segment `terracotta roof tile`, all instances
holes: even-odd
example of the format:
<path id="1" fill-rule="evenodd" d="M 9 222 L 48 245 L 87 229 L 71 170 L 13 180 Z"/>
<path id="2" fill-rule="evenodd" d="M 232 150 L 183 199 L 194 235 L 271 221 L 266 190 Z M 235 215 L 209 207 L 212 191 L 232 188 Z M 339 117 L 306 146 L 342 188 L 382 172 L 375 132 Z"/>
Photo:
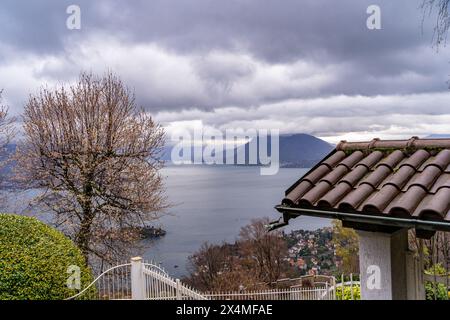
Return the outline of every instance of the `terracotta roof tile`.
<path id="1" fill-rule="evenodd" d="M 435 156 L 430 157 L 421 167 L 418 171 L 423 171 L 427 166 L 433 165 L 439 167 L 442 171 L 446 171 L 450 164 L 450 150 L 445 149 L 440 152 Z"/>
<path id="2" fill-rule="evenodd" d="M 338 208 L 339 210 L 348 211 L 356 211 L 360 204 L 370 196 L 375 189 L 369 184 L 362 184 L 357 188 L 344 197 L 342 201 L 338 204 Z"/>
<path id="3" fill-rule="evenodd" d="M 321 178 L 330 172 L 331 172 L 332 168 L 331 169 L 328 165 L 322 164 L 319 167 L 307 175 L 304 179 L 312 183 L 316 183 Z"/>
<path id="4" fill-rule="evenodd" d="M 356 151 L 352 153 L 339 163 L 339 165 L 347 167 L 349 170 L 357 163 L 362 159 L 364 158 L 364 153 L 360 151 Z"/>
<path id="5" fill-rule="evenodd" d="M 399 168 L 398 171 L 391 175 L 381 184 L 383 188 L 388 185 L 394 186 L 395 187 L 399 190 L 401 190 L 408 182 L 411 177 L 416 173 L 416 169 L 408 165 L 406 165 Z"/>
<path id="6" fill-rule="evenodd" d="M 377 168 L 372 172 L 368 174 L 365 178 L 364 177 L 360 183 L 361 184 L 368 184 L 372 186 L 372 188 L 376 189 L 381 183 L 383 181 L 392 173 L 392 171 L 389 166 L 382 165 Z"/>
<path id="7" fill-rule="evenodd" d="M 304 195 L 304 196 L 301 197 L 298 204 L 306 207 L 310 207 L 311 206 L 318 200 L 327 192 L 331 189 L 332 186 L 327 182 L 325 181 L 321 181 Z"/>
<path id="8" fill-rule="evenodd" d="M 444 187 L 446 187 L 450 188 L 450 173 L 445 173 L 441 175 L 438 178 L 431 188 L 430 192 L 434 194 L 435 193 L 441 188 Z"/>
<path id="9" fill-rule="evenodd" d="M 352 186 L 346 183 L 340 183 L 323 197 L 322 197 L 320 201 L 318 201 L 318 205 L 319 207 L 330 208 L 334 207 L 337 202 L 343 198 L 346 194 L 352 190 Z"/>
<path id="10" fill-rule="evenodd" d="M 370 213 L 382 213 L 384 210 L 397 195 L 401 191 L 395 186 L 390 184 L 385 186 L 379 191 L 374 193 L 363 206 L 362 211 Z"/>
<path id="11" fill-rule="evenodd" d="M 404 193 L 400 193 L 398 197 L 393 201 L 386 211 L 393 216 L 397 216 L 406 218 L 410 218 L 410 213 L 415 211 L 415 210 L 419 204 L 428 193 L 421 187 L 417 186 L 412 186 L 408 191 Z"/>
<path id="12" fill-rule="evenodd" d="M 361 180 L 361 178 L 365 176 L 369 171 L 369 169 L 364 165 L 357 165 L 354 170 L 351 171 L 341 179 L 341 182 L 345 182 L 348 184 L 353 187 L 357 182 Z"/>
<path id="13" fill-rule="evenodd" d="M 419 211 L 415 212 L 417 216 L 424 219 L 437 220 L 441 220 L 445 218 L 446 214 L 450 208 L 450 188 L 441 188 L 436 194 L 428 196 L 429 200 L 421 206 Z"/>
<path id="14" fill-rule="evenodd" d="M 378 139 L 366 142 L 341 142 L 334 151 L 305 176 L 287 190 L 283 204 L 300 208 L 315 208 L 367 214 L 392 215 L 398 217 L 434 220 L 443 220 L 450 221 L 450 139 L 420 139 L 414 137 L 408 140 L 383 141 Z"/>
<path id="15" fill-rule="evenodd" d="M 331 169 L 338 163 L 343 160 L 346 156 L 346 153 L 342 151 L 336 151 L 336 152 L 332 154 L 329 158 L 327 158 L 323 161 L 321 163 L 326 165 Z"/>
<path id="16" fill-rule="evenodd" d="M 344 165 L 339 165 L 335 168 L 323 178 L 319 181 L 324 181 L 330 183 L 328 184 L 333 185 L 336 183 L 346 174 L 351 170 Z"/>
<path id="17" fill-rule="evenodd" d="M 370 169 L 383 158 L 383 153 L 380 151 L 375 151 L 373 152 L 372 152 L 357 164 L 355 167 L 360 165 L 364 165 L 368 169 Z"/>
<path id="18" fill-rule="evenodd" d="M 284 204 L 288 204 L 290 205 L 298 202 L 301 197 L 309 190 L 313 187 L 313 185 L 310 181 L 306 180 L 304 180 L 295 187 L 295 189 L 290 192 L 283 201 Z"/>
<path id="19" fill-rule="evenodd" d="M 387 155 L 386 157 L 377 164 L 377 167 L 384 166 L 388 167 L 391 171 L 396 167 L 396 165 L 400 163 L 400 161 L 404 159 L 406 157 L 405 156 L 402 151 L 398 150 L 395 150 Z"/>
<path id="20" fill-rule="evenodd" d="M 409 181 L 407 185 L 402 191 L 406 191 L 410 189 L 411 187 L 416 186 L 422 187 L 425 191 L 429 192 L 431 188 L 434 184 L 437 179 L 441 176 L 442 172 L 438 167 L 434 166 L 428 166 L 423 172 L 415 174 Z"/>

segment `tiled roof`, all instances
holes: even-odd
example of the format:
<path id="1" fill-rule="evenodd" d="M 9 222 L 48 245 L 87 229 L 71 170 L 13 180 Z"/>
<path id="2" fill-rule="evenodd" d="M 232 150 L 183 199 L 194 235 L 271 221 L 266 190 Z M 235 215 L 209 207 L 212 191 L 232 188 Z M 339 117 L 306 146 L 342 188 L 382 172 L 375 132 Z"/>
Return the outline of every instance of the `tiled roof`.
<path id="1" fill-rule="evenodd" d="M 285 197 L 282 201 L 282 205 L 289 207 L 324 210 L 371 215 L 389 216 L 402 218 L 450 222 L 450 139 L 421 139 L 414 137 L 408 140 L 382 141 L 378 139 L 368 142 L 342 142 L 324 159 L 286 191 Z"/>

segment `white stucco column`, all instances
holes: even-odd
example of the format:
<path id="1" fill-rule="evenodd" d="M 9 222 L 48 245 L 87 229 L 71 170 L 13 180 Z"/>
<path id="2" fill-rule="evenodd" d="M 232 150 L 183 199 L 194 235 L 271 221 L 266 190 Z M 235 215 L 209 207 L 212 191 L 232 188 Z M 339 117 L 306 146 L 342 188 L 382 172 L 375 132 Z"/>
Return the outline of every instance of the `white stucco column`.
<path id="1" fill-rule="evenodd" d="M 143 259 L 140 257 L 133 257 L 131 260 L 131 286 L 132 300 L 145 300 L 145 293 L 144 280 L 145 282 L 143 270 L 144 266 L 143 263 Z"/>
<path id="2" fill-rule="evenodd" d="M 361 280 L 361 298 L 364 300 L 394 300 L 421 299 L 421 288 L 420 277 L 416 276 L 421 271 L 416 269 L 420 266 L 411 259 L 411 255 L 408 249 L 408 230 L 401 230 L 393 234 L 373 232 L 358 231 L 359 239 L 359 252 Z"/>

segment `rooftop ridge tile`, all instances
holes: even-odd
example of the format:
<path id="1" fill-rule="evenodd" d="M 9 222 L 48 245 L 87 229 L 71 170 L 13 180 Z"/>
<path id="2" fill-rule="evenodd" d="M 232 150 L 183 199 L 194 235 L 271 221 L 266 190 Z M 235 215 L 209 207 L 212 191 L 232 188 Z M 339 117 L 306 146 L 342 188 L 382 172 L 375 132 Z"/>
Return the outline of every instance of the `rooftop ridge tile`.
<path id="1" fill-rule="evenodd" d="M 379 150 L 394 149 L 392 150 L 405 149 L 450 149 L 450 138 L 443 138 L 421 139 L 417 137 L 412 137 L 411 139 L 405 140 L 381 140 L 377 138 L 370 141 L 356 142 L 348 142 L 345 140 L 343 140 L 336 145 L 336 150 L 343 151 L 366 150 Z"/>

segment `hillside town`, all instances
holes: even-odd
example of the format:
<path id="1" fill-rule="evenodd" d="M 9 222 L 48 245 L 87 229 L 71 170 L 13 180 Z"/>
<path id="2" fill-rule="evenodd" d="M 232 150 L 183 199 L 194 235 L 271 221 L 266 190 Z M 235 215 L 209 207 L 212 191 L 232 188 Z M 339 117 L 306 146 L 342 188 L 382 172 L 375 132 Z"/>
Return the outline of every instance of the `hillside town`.
<path id="1" fill-rule="evenodd" d="M 312 231 L 308 230 L 294 230 L 289 233 L 284 234 L 284 236 L 288 245 L 288 255 L 285 259 L 291 267 L 293 267 L 298 275 L 315 275 L 320 274 L 327 275 L 331 275 L 339 265 L 339 259 L 337 259 L 332 241 L 332 227 L 326 227 Z"/>

